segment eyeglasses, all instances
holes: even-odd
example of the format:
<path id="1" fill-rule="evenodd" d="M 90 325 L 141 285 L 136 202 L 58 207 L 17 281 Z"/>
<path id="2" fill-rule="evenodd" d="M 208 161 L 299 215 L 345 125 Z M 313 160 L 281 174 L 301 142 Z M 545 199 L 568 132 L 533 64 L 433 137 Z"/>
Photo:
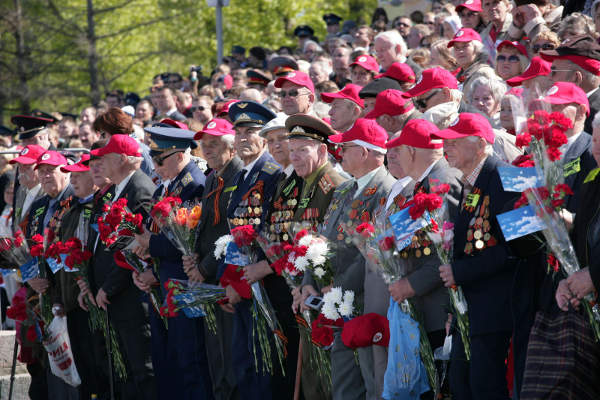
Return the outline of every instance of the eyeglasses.
<path id="1" fill-rule="evenodd" d="M 501 55 L 497 56 L 497 62 L 505 62 L 507 61 L 511 63 L 516 63 L 520 61 L 518 56 L 517 55 L 513 55 L 509 56 L 507 56 Z"/>
<path id="2" fill-rule="evenodd" d="M 427 104 L 431 98 L 435 96 L 438 92 L 439 91 L 433 91 L 433 93 L 429 95 L 429 96 L 425 98 L 419 99 L 414 100 L 414 103 L 417 108 L 422 110 L 427 108 Z"/>
<path id="3" fill-rule="evenodd" d="M 183 152 L 183 150 L 179 150 L 169 154 L 163 157 L 158 156 L 152 159 L 158 166 L 163 166 L 164 161 L 168 158 L 175 154 Z"/>
<path id="4" fill-rule="evenodd" d="M 283 91 L 278 92 L 278 96 L 282 98 L 289 97 L 296 97 L 300 95 L 305 95 L 309 93 L 304 93 L 298 92 L 300 91 L 296 89 L 292 89 L 288 91 L 287 92 L 282 90 Z"/>
<path id="5" fill-rule="evenodd" d="M 395 27 L 409 27 L 411 26 L 407 24 L 402 22 L 399 22 L 395 24 Z"/>
<path id="6" fill-rule="evenodd" d="M 204 111 L 206 108 L 202 106 L 194 106 L 190 108 L 191 112 L 202 111 Z"/>
<path id="7" fill-rule="evenodd" d="M 532 46 L 533 52 L 536 53 L 540 51 L 541 50 L 554 50 L 555 48 L 555 46 L 553 44 L 549 43 L 543 43 L 545 44 L 537 45 L 537 44 Z"/>

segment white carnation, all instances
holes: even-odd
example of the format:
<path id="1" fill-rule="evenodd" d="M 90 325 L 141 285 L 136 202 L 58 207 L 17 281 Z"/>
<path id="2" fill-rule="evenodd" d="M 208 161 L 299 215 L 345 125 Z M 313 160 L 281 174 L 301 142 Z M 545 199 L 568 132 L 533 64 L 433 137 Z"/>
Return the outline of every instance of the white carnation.
<path id="1" fill-rule="evenodd" d="M 219 259 L 226 255 L 227 248 L 229 244 L 233 241 L 233 236 L 231 235 L 225 235 L 223 236 L 222 236 L 216 240 L 215 245 L 214 255 L 216 259 Z"/>
<path id="2" fill-rule="evenodd" d="M 322 279 L 326 272 L 322 267 L 318 267 L 314 269 L 314 274 L 318 277 L 316 278 Z"/>
<path id="3" fill-rule="evenodd" d="M 296 258 L 294 262 L 294 265 L 297 270 L 304 272 L 309 264 L 307 257 L 302 256 L 297 258 Z"/>
<path id="4" fill-rule="evenodd" d="M 344 293 L 343 298 L 343 302 L 346 303 L 352 304 L 354 301 L 355 295 L 353 291 L 351 290 L 346 290 Z"/>
<path id="5" fill-rule="evenodd" d="M 334 303 L 328 302 L 324 302 L 324 303 L 321 309 L 321 312 L 327 319 L 334 320 L 334 321 L 340 318 L 340 316 L 338 312 Z"/>
<path id="6" fill-rule="evenodd" d="M 334 287 L 326 294 L 330 295 L 333 302 L 337 304 L 343 303 L 342 302 L 342 291 L 341 287 Z"/>
<path id="7" fill-rule="evenodd" d="M 326 242 L 318 241 L 314 243 L 309 247 L 308 247 L 306 255 L 309 260 L 311 260 L 312 264 L 316 266 L 324 264 L 327 260 L 326 256 L 328 252 L 328 246 Z"/>
<path id="8" fill-rule="evenodd" d="M 308 247 L 311 243 L 313 239 L 313 236 L 308 234 L 307 234 L 298 241 L 298 245 L 300 246 L 304 246 Z"/>
<path id="9" fill-rule="evenodd" d="M 346 302 L 344 302 L 338 307 L 339 313 L 342 317 L 351 317 L 353 313 L 354 309 L 354 308 L 351 302 L 350 303 Z"/>

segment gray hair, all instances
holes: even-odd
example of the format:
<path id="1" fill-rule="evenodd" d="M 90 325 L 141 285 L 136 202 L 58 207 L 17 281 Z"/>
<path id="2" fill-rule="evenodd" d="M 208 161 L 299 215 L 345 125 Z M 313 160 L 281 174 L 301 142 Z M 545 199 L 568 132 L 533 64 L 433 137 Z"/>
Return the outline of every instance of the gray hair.
<path id="1" fill-rule="evenodd" d="M 138 164 L 141 164 L 143 160 L 143 157 L 130 156 L 126 156 L 126 160 L 125 162 L 128 167 L 136 167 L 140 165 Z"/>
<path id="2" fill-rule="evenodd" d="M 596 113 L 593 119 L 592 123 L 592 127 L 593 129 L 600 128 L 600 113 Z"/>
<path id="3" fill-rule="evenodd" d="M 470 102 L 473 94 L 478 87 L 483 86 L 489 88 L 491 92 L 495 102 L 500 102 L 502 98 L 507 91 L 507 87 L 501 79 L 489 78 L 484 76 L 480 76 L 471 81 L 465 89 L 465 95 L 468 101 Z"/>
<path id="4" fill-rule="evenodd" d="M 232 134 L 221 135 L 221 141 L 226 144 L 228 149 L 231 150 L 234 148 L 234 144 L 235 136 Z"/>
<path id="5" fill-rule="evenodd" d="M 484 139 L 478 136 L 469 136 L 465 139 L 474 143 L 482 141 L 485 143 L 484 153 L 489 156 L 493 154 L 493 145 L 489 143 Z"/>
<path id="6" fill-rule="evenodd" d="M 405 57 L 407 53 L 407 46 L 405 41 L 401 35 L 398 31 L 394 29 L 395 30 L 390 30 L 382 32 L 376 35 L 374 39 L 374 42 L 379 38 L 385 39 L 389 42 L 394 46 L 400 46 L 401 50 L 402 56 Z"/>
<path id="7" fill-rule="evenodd" d="M 307 40 L 304 44 L 302 51 L 305 52 L 306 52 L 308 46 L 311 45 L 316 45 L 315 52 L 322 52 L 323 50 L 323 48 L 316 42 L 312 40 Z"/>

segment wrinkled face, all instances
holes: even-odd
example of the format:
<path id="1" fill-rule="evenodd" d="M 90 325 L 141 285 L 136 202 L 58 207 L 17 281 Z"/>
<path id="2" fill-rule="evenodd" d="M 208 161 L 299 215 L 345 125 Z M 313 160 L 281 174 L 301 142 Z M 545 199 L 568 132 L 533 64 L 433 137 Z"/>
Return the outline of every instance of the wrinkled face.
<path id="1" fill-rule="evenodd" d="M 60 167 L 46 164 L 41 164 L 37 170 L 41 185 L 43 191 L 52 197 L 58 196 L 61 192 L 68 184 L 69 174 L 66 174 L 60 171 Z"/>
<path id="2" fill-rule="evenodd" d="M 79 138 L 84 146 L 89 149 L 93 143 L 99 139 L 99 135 L 93 129 L 91 125 L 87 124 L 79 126 Z"/>
<path id="3" fill-rule="evenodd" d="M 472 95 L 471 104 L 474 106 L 486 115 L 492 117 L 498 110 L 498 102 L 494 98 L 491 89 L 487 86 L 483 85 L 479 85 L 474 88 Z"/>
<path id="4" fill-rule="evenodd" d="M 592 142 L 592 154 L 598 165 L 600 165 L 600 128 L 595 128 L 593 129 Z"/>
<path id="5" fill-rule="evenodd" d="M 49 136 L 49 130 L 45 129 L 34 135 L 33 137 L 25 139 L 22 140 L 22 144 L 23 146 L 30 145 L 38 145 L 43 147 L 47 150 L 50 145 Z"/>
<path id="6" fill-rule="evenodd" d="M 421 95 L 414 98 L 413 101 L 416 107 L 419 111 L 424 112 L 435 106 L 443 103 L 447 101 L 442 90 L 438 88 L 439 89 L 433 89 Z"/>
<path id="7" fill-rule="evenodd" d="M 320 83 L 328 80 L 329 78 L 328 74 L 326 73 L 320 65 L 316 64 L 315 65 L 311 65 L 311 66 L 309 70 L 309 75 L 314 85 L 316 85 Z"/>
<path id="8" fill-rule="evenodd" d="M 399 46 L 393 46 L 386 38 L 380 37 L 375 40 L 374 47 L 375 52 L 377 60 L 380 65 L 384 69 L 388 69 L 390 65 L 398 60 L 400 55 L 397 50 L 399 50 Z"/>
<path id="9" fill-rule="evenodd" d="M 201 145 L 203 153 L 209 167 L 218 170 L 222 168 L 233 156 L 233 152 L 229 150 L 227 143 L 221 138 L 223 137 L 204 134 L 201 141 Z"/>
<path id="10" fill-rule="evenodd" d="M 103 166 L 102 159 L 90 159 L 89 164 L 91 176 L 94 184 L 99 188 L 103 188 L 111 183 L 110 179 L 106 177 Z"/>
<path id="11" fill-rule="evenodd" d="M 267 132 L 266 136 L 266 140 L 269 152 L 277 162 L 284 167 L 288 165 L 290 161 L 289 156 L 289 149 L 288 151 L 289 140 L 287 137 L 287 131 L 284 127 Z"/>
<path id="12" fill-rule="evenodd" d="M 458 139 L 450 139 L 444 140 L 444 149 L 447 160 L 451 167 L 455 167 L 463 172 L 471 166 L 473 162 L 473 155 L 478 153 L 479 149 L 479 146 L 477 142 L 473 142 L 468 138 L 460 138 Z"/>
<path id="13" fill-rule="evenodd" d="M 373 80 L 373 73 L 358 65 L 354 65 L 351 69 L 351 79 L 352 83 L 363 87 Z"/>
<path id="14" fill-rule="evenodd" d="M 344 131 L 348 129 L 354 122 L 356 118 L 353 112 L 354 107 L 354 103 L 349 100 L 343 99 L 334 99 L 329 110 L 329 114 L 331 122 L 331 126 L 336 130 L 340 131 Z"/>
<path id="15" fill-rule="evenodd" d="M 551 78 L 553 82 L 571 82 L 575 83 L 576 75 L 574 74 L 573 65 L 569 60 L 561 59 L 556 59 L 552 62 L 551 69 Z"/>
<path id="16" fill-rule="evenodd" d="M 332 54 L 332 63 L 334 70 L 344 70 L 348 69 L 350 62 L 349 54 L 350 56 L 350 50 L 346 48 L 342 47 L 338 47 Z"/>
<path id="17" fill-rule="evenodd" d="M 235 136 L 234 147 L 239 157 L 243 160 L 245 164 L 248 164 L 258 157 L 264 149 L 265 145 L 265 140 L 258 133 L 261 129 L 258 127 L 245 127 L 239 126 L 235 128 L 236 134 Z"/>
<path id="18" fill-rule="evenodd" d="M 504 129 L 509 130 L 515 129 L 514 124 L 514 119 L 512 113 L 512 106 L 509 98 L 503 98 L 501 102 L 500 117 L 500 121 L 501 125 Z"/>
<path id="19" fill-rule="evenodd" d="M 208 103 L 205 99 L 198 99 L 193 102 L 191 110 L 193 114 L 193 118 L 201 123 L 206 124 L 213 117 L 210 105 Z"/>
<path id="20" fill-rule="evenodd" d="M 311 61 L 317 51 L 317 45 L 312 43 L 306 46 L 303 52 L 304 58 L 309 61 Z"/>
<path id="21" fill-rule="evenodd" d="M 34 169 L 35 164 L 26 165 L 24 164 L 18 164 L 18 175 L 19 183 L 27 188 L 31 188 L 37 185 L 39 181 L 38 171 Z"/>
<path id="22" fill-rule="evenodd" d="M 466 8 L 462 8 L 459 15 L 463 28 L 467 28 L 474 29 L 478 26 L 481 21 L 480 13 L 478 12 L 472 11 Z"/>
<path id="23" fill-rule="evenodd" d="M 319 152 L 326 152 L 325 145 L 321 144 L 314 140 L 310 139 L 293 138 L 289 140 L 289 157 L 290 161 L 293 166 L 296 173 L 300 177 L 305 178 L 318 169 L 321 157 L 320 157 Z"/>
<path id="24" fill-rule="evenodd" d="M 80 119 L 82 123 L 93 123 L 93 122 L 95 118 L 96 114 L 94 109 L 90 107 L 87 107 L 81 112 Z"/>
<path id="25" fill-rule="evenodd" d="M 356 176 L 358 171 L 361 171 L 365 162 L 367 158 L 368 153 L 366 149 L 361 146 L 349 142 L 341 144 L 342 152 L 342 166 L 344 170 L 351 175 Z"/>
<path id="26" fill-rule="evenodd" d="M 496 60 L 496 70 L 498 74 L 502 79 L 506 80 L 519 75 L 523 72 L 521 68 L 520 60 L 519 56 L 519 52 L 516 48 L 512 47 L 504 46 L 498 53 Z"/>
<path id="27" fill-rule="evenodd" d="M 283 112 L 288 115 L 292 115 L 298 113 L 304 113 L 308 112 L 314 98 L 311 92 L 307 88 L 288 82 L 286 82 L 282 85 L 281 90 L 278 94 L 280 96 L 281 100 L 280 100 Z"/>
<path id="28" fill-rule="evenodd" d="M 135 117 L 140 120 L 145 122 L 151 120 L 153 115 L 153 112 L 152 108 L 149 103 L 145 102 L 140 102 L 136 108 Z"/>
<path id="29" fill-rule="evenodd" d="M 106 177 L 116 184 L 115 178 L 121 175 L 121 169 L 123 168 L 124 160 L 124 156 L 114 153 L 110 153 L 101 157 L 100 159 L 102 163 L 102 168 L 104 172 Z"/>
<path id="30" fill-rule="evenodd" d="M 153 162 L 155 170 L 162 180 L 167 180 L 174 179 L 178 175 L 180 171 L 179 164 L 181 160 L 182 150 L 180 149 L 176 149 L 174 150 L 166 151 L 158 155 L 153 158 Z"/>
<path id="31" fill-rule="evenodd" d="M 458 42 L 454 43 L 453 48 L 453 53 L 458 65 L 463 68 L 469 67 L 474 61 L 476 57 L 475 50 L 471 40 L 471 42 Z"/>
<path id="32" fill-rule="evenodd" d="M 493 22 L 503 23 L 506 18 L 509 9 L 507 3 L 503 0 L 482 0 L 482 9 L 484 14 L 487 15 L 488 19 Z"/>
<path id="33" fill-rule="evenodd" d="M 397 179 L 399 179 L 407 176 L 410 170 L 410 166 L 408 160 L 410 160 L 410 157 L 408 153 L 408 149 L 403 145 L 388 149 L 387 154 L 388 169 L 391 174 Z"/>
<path id="34" fill-rule="evenodd" d="M 80 198 L 84 198 L 88 196 L 93 193 L 94 189 L 94 183 L 91 171 L 85 171 L 81 172 L 71 172 L 71 184 L 73 188 L 75 196 Z"/>

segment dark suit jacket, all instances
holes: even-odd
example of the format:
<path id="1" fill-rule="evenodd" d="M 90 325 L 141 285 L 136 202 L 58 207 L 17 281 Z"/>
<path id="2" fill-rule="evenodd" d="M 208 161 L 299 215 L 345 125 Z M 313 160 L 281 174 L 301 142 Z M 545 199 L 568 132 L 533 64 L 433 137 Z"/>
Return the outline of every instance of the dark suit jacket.
<path id="1" fill-rule="evenodd" d="M 584 131 L 587 132 L 592 132 L 592 122 L 596 114 L 600 109 L 600 89 L 598 89 L 588 98 L 590 109 L 590 113 L 585 122 Z"/>
<path id="2" fill-rule="evenodd" d="M 475 250 L 470 254 L 465 254 L 465 246 L 467 242 L 467 234 L 474 216 L 474 212 L 461 208 L 455 220 L 454 257 L 452 268 L 456 284 L 462 286 L 468 305 L 471 334 L 480 334 L 512 330 L 512 322 L 509 304 L 509 297 L 516 261 L 509 257 L 509 251 L 496 218 L 498 214 L 510 210 L 518 197 L 518 193 L 504 192 L 497 169 L 504 164 L 494 156 L 489 156 L 484 163 L 481 171 L 473 187 L 481 190 L 478 206 L 489 196 L 489 213 L 490 233 L 497 242 L 495 246 L 486 246 L 482 251 Z"/>
<path id="3" fill-rule="evenodd" d="M 571 213 L 577 210 L 580 197 L 580 188 L 589 172 L 597 166 L 596 162 L 591 152 L 591 136 L 583 131 L 571 146 L 563 157 L 563 162 L 565 178 L 565 182 L 574 191 L 574 195 L 568 198 L 566 207 Z"/>
<path id="4" fill-rule="evenodd" d="M 138 312 L 129 312 L 136 307 L 140 307 L 140 292 L 133 284 L 131 272 L 117 266 L 114 260 L 114 251 L 108 251 L 99 240 L 90 265 L 90 270 L 96 290 L 102 288 L 108 296 L 110 301 L 109 310 L 113 318 L 123 320 L 129 319 L 133 316 L 138 317 Z M 152 195 L 156 187 L 149 177 L 140 170 L 136 170 L 118 197 L 113 200 L 125 197 L 128 201 L 127 207 L 133 214 L 142 213 L 146 222 L 152 205 Z M 98 232 L 93 231 L 90 236 L 93 236 L 92 243 L 94 243 Z M 144 317 L 140 313 L 139 318 Z"/>
<path id="5" fill-rule="evenodd" d="M 599 217 L 600 205 L 600 174 L 595 170 L 581 187 L 581 197 L 575 220 L 573 232 L 574 246 L 582 269 L 588 265 L 594 286 L 597 291 L 600 289 L 600 221 Z"/>

